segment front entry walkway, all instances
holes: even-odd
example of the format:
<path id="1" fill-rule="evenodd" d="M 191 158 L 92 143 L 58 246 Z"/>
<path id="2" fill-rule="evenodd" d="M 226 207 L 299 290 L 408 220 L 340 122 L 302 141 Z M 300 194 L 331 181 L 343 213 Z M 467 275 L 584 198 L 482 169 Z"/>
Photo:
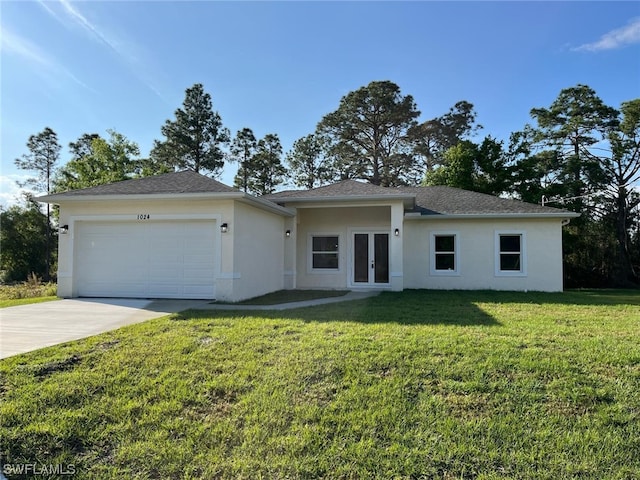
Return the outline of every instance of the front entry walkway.
<path id="1" fill-rule="evenodd" d="M 270 305 L 251 305 L 229 304 L 221 304 L 209 303 L 201 304 L 191 308 L 199 310 L 283 310 L 307 307 L 342 302 L 363 299 L 379 295 L 380 291 L 351 291 L 344 296 L 324 298 L 294 302 Z"/>

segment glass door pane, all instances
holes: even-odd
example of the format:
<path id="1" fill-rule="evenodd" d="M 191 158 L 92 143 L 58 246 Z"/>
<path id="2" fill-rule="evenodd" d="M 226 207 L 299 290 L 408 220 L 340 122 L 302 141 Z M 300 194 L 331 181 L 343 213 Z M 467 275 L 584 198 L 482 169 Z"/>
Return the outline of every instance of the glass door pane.
<path id="1" fill-rule="evenodd" d="M 354 234 L 354 282 L 368 283 L 369 279 L 369 234 L 358 234 Z"/>
<path id="2" fill-rule="evenodd" d="M 374 247 L 375 283 L 389 283 L 389 234 L 374 234 Z"/>

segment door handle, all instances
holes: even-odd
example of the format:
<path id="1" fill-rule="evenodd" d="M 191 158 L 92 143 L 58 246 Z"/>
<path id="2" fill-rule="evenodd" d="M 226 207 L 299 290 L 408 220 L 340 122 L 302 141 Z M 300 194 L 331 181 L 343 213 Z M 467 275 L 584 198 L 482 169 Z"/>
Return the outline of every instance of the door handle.
<path id="1" fill-rule="evenodd" d="M 371 268 L 374 269 L 374 262 L 371 262 Z"/>

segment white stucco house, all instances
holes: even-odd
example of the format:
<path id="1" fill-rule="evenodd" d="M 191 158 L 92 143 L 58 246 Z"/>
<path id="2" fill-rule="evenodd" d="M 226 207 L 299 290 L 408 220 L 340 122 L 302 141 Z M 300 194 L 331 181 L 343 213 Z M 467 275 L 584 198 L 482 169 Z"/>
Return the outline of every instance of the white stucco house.
<path id="1" fill-rule="evenodd" d="M 258 198 L 191 171 L 183 171 L 39 197 L 40 201 L 59 205 L 58 296 L 67 297 L 197 298 L 236 301 L 283 289 L 385 289 L 398 291 L 408 288 L 561 291 L 563 286 L 562 261 L 562 227 L 578 214 L 566 211 L 443 186 L 386 188 L 351 180 L 304 191 L 285 191 Z"/>

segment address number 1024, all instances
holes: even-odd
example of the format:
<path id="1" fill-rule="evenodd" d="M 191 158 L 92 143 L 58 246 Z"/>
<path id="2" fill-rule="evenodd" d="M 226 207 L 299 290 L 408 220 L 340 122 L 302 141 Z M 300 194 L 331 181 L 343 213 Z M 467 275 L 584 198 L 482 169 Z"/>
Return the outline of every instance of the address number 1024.
<path id="1" fill-rule="evenodd" d="M 149 220 L 150 218 L 150 214 L 138 214 L 137 217 L 138 220 Z"/>

